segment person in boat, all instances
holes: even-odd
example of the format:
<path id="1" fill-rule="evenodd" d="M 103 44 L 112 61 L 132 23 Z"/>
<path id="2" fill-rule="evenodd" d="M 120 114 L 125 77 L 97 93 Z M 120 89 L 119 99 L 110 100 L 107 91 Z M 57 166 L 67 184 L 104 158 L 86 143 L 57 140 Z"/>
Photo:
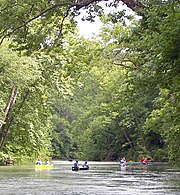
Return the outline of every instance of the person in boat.
<path id="1" fill-rule="evenodd" d="M 140 163 L 143 164 L 148 164 L 148 162 L 147 158 L 141 157 L 139 160 Z"/>
<path id="2" fill-rule="evenodd" d="M 83 163 L 83 168 L 85 168 L 89 169 L 89 166 L 86 160 L 84 164 Z"/>
<path id="3" fill-rule="evenodd" d="M 72 162 L 73 160 L 73 158 L 71 157 L 69 157 L 69 162 Z"/>
<path id="4" fill-rule="evenodd" d="M 142 163 L 143 164 L 147 165 L 148 163 L 147 157 L 146 159 L 145 157 Z"/>
<path id="5" fill-rule="evenodd" d="M 42 165 L 42 163 L 40 159 L 37 159 L 35 163 L 37 165 Z"/>
<path id="6" fill-rule="evenodd" d="M 143 163 L 144 159 L 144 157 L 140 157 L 139 160 L 140 163 Z"/>
<path id="7" fill-rule="evenodd" d="M 72 169 L 75 170 L 79 170 L 78 162 L 77 159 L 73 165 Z"/>
<path id="8" fill-rule="evenodd" d="M 122 166 L 126 166 L 126 161 L 125 157 L 122 157 L 120 160 L 120 165 Z"/>
<path id="9" fill-rule="evenodd" d="M 49 160 L 46 160 L 45 163 L 45 165 L 50 165 L 50 164 Z"/>

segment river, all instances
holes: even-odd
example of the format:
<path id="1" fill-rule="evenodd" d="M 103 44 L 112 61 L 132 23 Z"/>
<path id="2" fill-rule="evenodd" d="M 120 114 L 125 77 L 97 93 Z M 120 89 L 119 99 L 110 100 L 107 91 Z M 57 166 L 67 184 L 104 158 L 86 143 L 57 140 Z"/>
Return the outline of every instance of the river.
<path id="1" fill-rule="evenodd" d="M 52 195 L 152 195 L 180 195 L 180 169 L 171 166 L 165 163 L 151 163 L 147 166 L 136 163 L 128 163 L 126 168 L 122 169 L 121 170 L 118 162 L 88 162 L 90 166 L 90 170 L 72 171 L 71 168 L 72 163 L 67 161 L 53 161 L 54 167 L 50 170 L 35 170 L 34 165 L 10 166 L 0 167 L 0 194 L 3 195 Z M 84 162 L 79 162 L 80 164 Z"/>

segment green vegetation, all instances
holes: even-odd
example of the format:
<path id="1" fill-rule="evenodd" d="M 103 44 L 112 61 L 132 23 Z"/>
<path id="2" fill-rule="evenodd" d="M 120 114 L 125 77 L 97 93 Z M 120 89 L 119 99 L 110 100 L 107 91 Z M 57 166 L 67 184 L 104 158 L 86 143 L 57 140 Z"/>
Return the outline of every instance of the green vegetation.
<path id="1" fill-rule="evenodd" d="M 73 3 L 75 1 L 64 1 L 60 4 L 56 1 L 22 1 L 12 4 L 8 1 L 0 0 L 0 15 L 1 25 L 0 36 L 1 40 L 0 51 L 0 158 L 1 164 L 11 157 L 16 161 L 33 160 L 38 157 L 44 159 L 48 157 L 63 159 L 67 159 L 71 156 L 78 159 L 97 160 L 119 160 L 119 156 L 126 156 L 127 160 L 136 160 L 142 155 L 157 161 L 168 161 L 179 166 L 180 148 L 179 142 L 180 138 L 180 87 L 179 83 L 180 75 L 180 18 L 178 2 L 172 0 L 162 1 L 158 0 L 137 2 L 138 1 L 126 1 L 127 6 L 136 12 L 139 16 L 138 20 L 123 11 L 105 15 L 95 1 L 84 1 Z M 93 40 L 84 39 L 78 35 L 74 18 L 84 6 L 88 13 L 87 20 L 93 20 L 94 15 L 100 15 L 103 26 L 98 37 Z M 107 2 L 107 6 L 117 6 L 117 2 L 112 3 Z M 133 6 L 131 2 L 136 2 Z"/>

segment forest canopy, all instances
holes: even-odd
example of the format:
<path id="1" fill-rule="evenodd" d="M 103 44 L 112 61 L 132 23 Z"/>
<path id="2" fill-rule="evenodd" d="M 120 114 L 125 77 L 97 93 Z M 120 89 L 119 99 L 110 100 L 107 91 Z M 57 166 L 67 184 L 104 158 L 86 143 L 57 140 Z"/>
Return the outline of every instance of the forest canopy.
<path id="1" fill-rule="evenodd" d="M 119 160 L 119 156 L 126 156 L 127 160 L 137 160 L 141 155 L 155 161 L 168 161 L 179 166 L 180 156 L 180 96 L 179 90 L 180 68 L 180 24 L 179 3 L 175 0 L 162 1 L 158 0 L 146 0 L 98 1 L 94 0 L 70 1 L 49 1 L 45 0 L 9 1 L 0 0 L 0 117 L 0 152 L 10 156 L 18 161 L 33 160 L 38 157 L 43 158 L 51 157 L 52 158 L 67 159 L 71 156 L 74 158 L 90 160 Z M 98 36 L 91 39 L 86 39 L 80 36 L 78 32 L 76 18 L 83 8 L 87 13 L 83 19 L 93 22 L 95 17 L 100 17 L 103 26 Z M 104 14 L 103 8 L 99 2 L 103 2 L 108 7 L 118 7 L 124 4 L 140 17 L 136 18 L 123 10 Z"/>

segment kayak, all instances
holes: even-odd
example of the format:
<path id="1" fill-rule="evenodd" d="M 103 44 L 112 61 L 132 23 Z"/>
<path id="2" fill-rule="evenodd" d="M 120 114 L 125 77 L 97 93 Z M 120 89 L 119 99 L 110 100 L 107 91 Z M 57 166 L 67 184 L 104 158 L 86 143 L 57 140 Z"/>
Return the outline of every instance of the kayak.
<path id="1" fill-rule="evenodd" d="M 53 167 L 53 165 L 35 165 L 35 169 L 52 169 Z"/>

